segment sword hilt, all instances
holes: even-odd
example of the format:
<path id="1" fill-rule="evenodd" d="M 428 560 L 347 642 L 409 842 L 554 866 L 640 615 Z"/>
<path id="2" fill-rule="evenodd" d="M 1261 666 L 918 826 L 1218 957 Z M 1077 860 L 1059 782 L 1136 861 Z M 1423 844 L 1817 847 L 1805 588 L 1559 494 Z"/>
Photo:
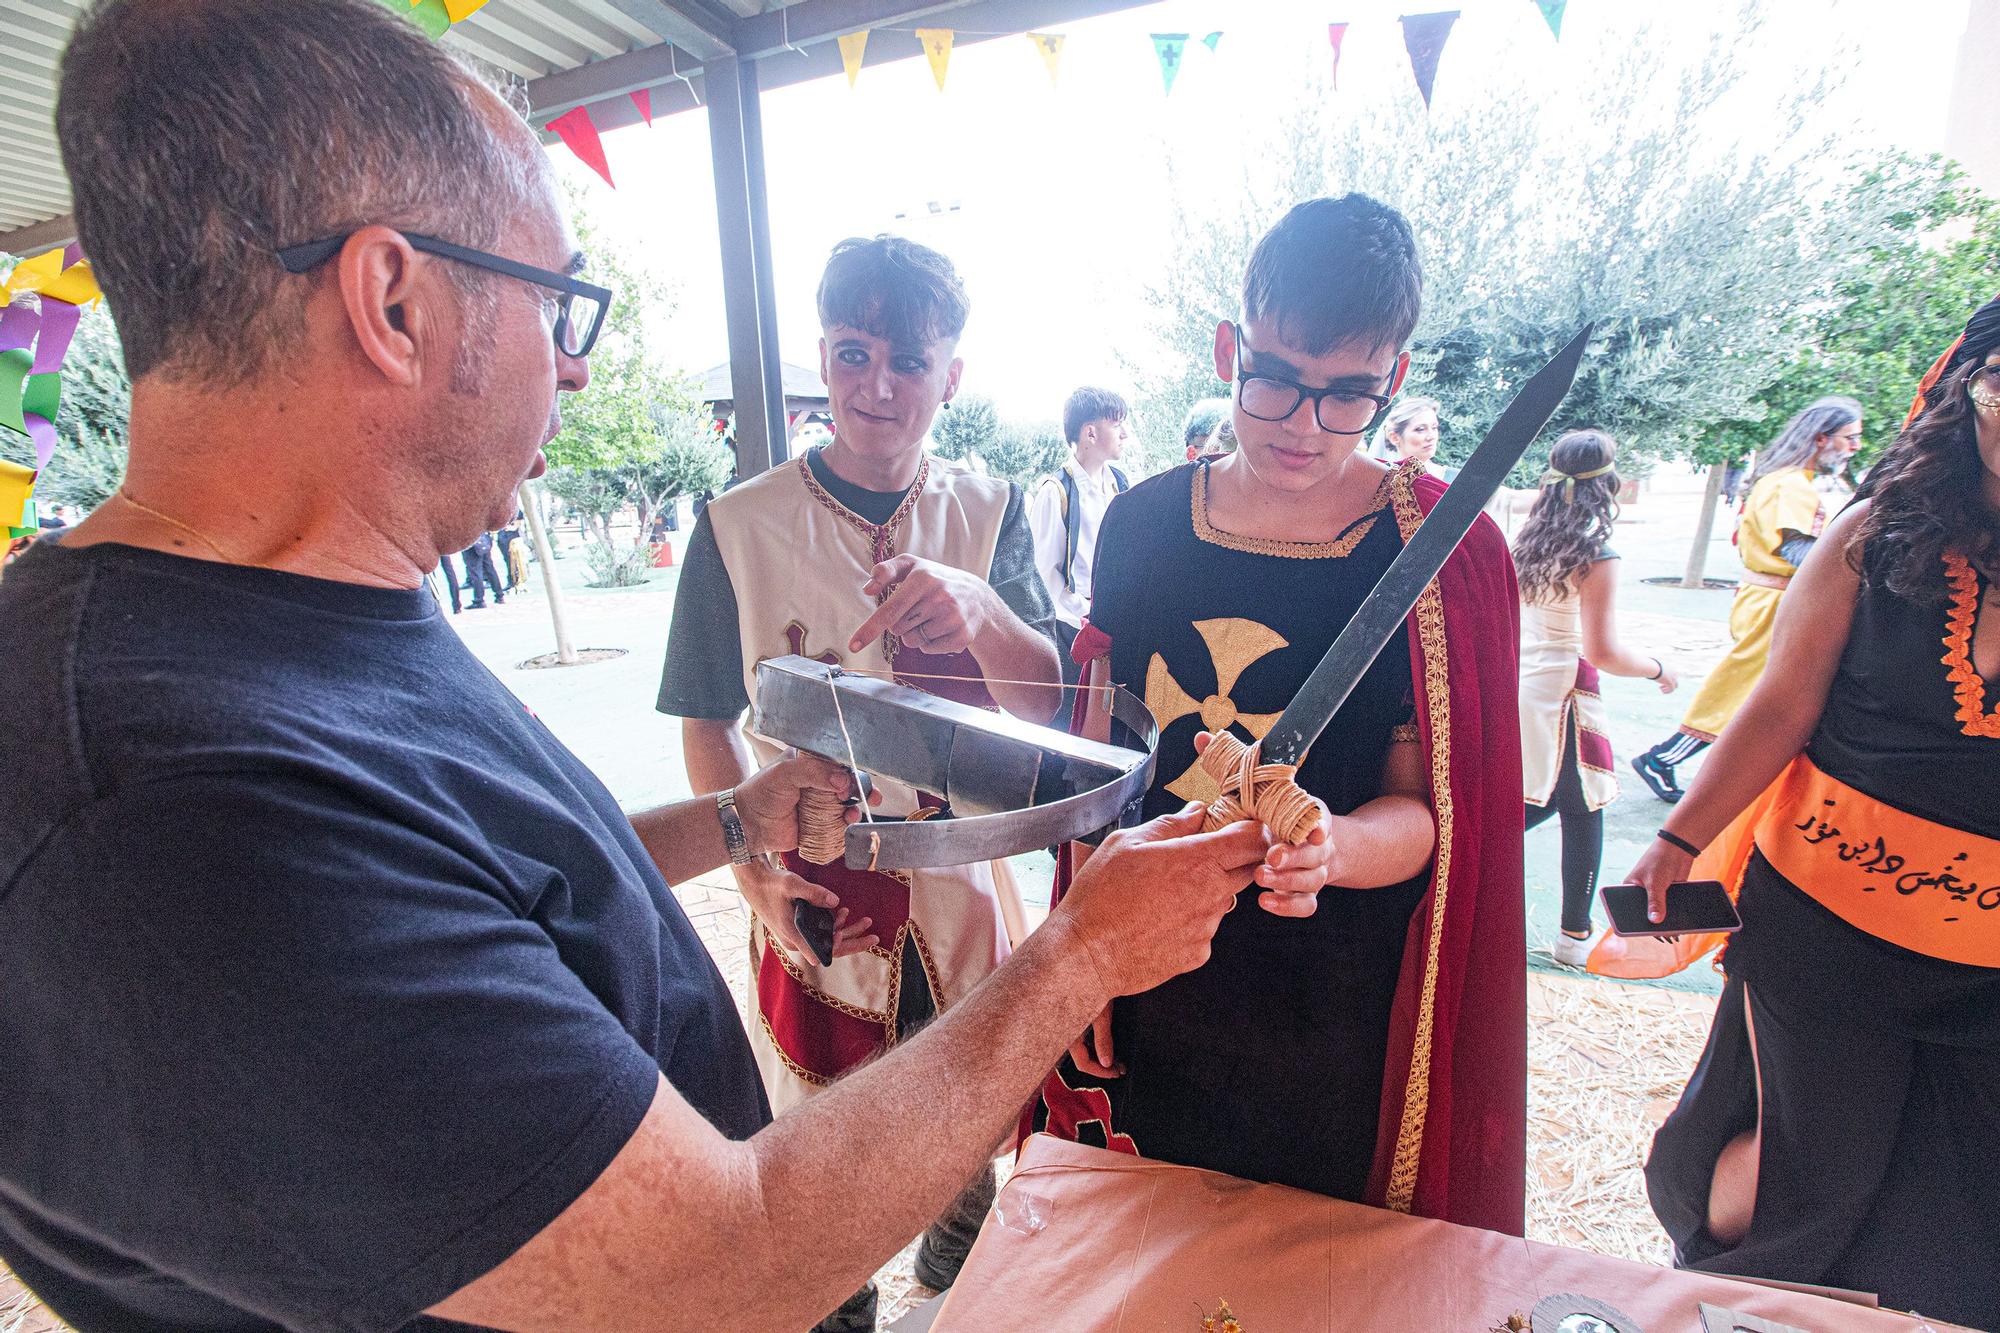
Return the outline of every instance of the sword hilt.
<path id="1" fill-rule="evenodd" d="M 1257 746 L 1247 746 L 1229 731 L 1215 733 L 1200 758 L 1202 768 L 1222 786 L 1224 793 L 1208 806 L 1203 830 L 1212 832 L 1240 820 L 1254 819 L 1267 825 L 1285 843 L 1302 843 L 1320 823 L 1323 806 L 1294 782 L 1295 766 L 1258 763 Z"/>

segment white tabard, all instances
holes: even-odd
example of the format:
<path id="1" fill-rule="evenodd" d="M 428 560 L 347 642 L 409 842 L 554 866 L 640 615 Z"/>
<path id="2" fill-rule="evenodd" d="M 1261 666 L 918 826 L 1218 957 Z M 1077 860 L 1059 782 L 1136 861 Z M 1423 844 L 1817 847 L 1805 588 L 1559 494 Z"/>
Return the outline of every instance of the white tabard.
<path id="1" fill-rule="evenodd" d="M 882 600 L 861 591 L 878 563 L 904 553 L 988 578 L 1010 494 L 1009 484 L 927 455 L 907 499 L 885 524 L 873 525 L 841 504 L 816 482 L 804 457 L 765 473 L 712 502 L 707 513 L 737 600 L 746 689 L 754 698 L 756 662 L 793 653 L 858 670 L 895 674 L 902 683 L 977 706 L 995 707 L 970 653 L 931 656 L 885 635 L 851 654 L 846 643 Z M 1023 927 L 1019 897 L 1004 862 L 904 872 L 872 872 L 806 864 L 794 855 L 786 858 L 788 868 L 833 890 L 854 915 L 871 917 L 882 946 L 823 966 L 770 944 L 760 922 L 753 920 L 751 947 L 757 970 L 756 1016 L 750 1035 L 774 1110 L 779 1113 L 896 1041 L 899 1000 L 907 986 L 927 986 L 938 1011 L 950 1006 L 1003 961 Z M 879 815 L 908 817 L 938 803 L 904 786 L 883 780 Z M 748 742 L 762 764 L 777 758 L 780 748 L 751 733 Z"/>

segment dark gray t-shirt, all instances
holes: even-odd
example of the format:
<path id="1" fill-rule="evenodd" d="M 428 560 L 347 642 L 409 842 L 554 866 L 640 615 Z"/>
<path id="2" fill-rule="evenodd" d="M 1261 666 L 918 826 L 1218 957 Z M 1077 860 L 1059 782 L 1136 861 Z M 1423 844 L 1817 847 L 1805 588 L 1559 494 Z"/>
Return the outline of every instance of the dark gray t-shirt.
<path id="1" fill-rule="evenodd" d="M 373 1330 L 444 1327 L 420 1313 L 499 1264 L 586 1191 L 638 1127 L 662 1075 L 724 1134 L 745 1138 L 770 1118 L 750 1049 L 725 982 L 610 793 L 464 646 L 427 591 L 367 588 L 111 545 L 74 550 L 40 542 L 0 582 L 0 624 L 14 626 L 0 717 L 9 771 L 0 802 L 0 1256 L 74 1328 L 139 1333 L 266 1329 Z"/>
<path id="2" fill-rule="evenodd" d="M 656 706 L 660 712 L 687 718 L 732 721 L 743 715 L 750 702 L 744 687 L 738 600 L 712 531 L 709 513 L 704 512 L 690 537 L 678 586 L 668 647 Z M 1055 612 L 1034 562 L 1033 540 L 1020 487 L 1011 485 L 987 581 L 1014 615 L 1053 642 Z M 815 481 L 844 506 L 867 521 L 879 525 L 891 518 L 909 491 L 872 492 L 837 477 L 814 449 L 806 456 Z"/>

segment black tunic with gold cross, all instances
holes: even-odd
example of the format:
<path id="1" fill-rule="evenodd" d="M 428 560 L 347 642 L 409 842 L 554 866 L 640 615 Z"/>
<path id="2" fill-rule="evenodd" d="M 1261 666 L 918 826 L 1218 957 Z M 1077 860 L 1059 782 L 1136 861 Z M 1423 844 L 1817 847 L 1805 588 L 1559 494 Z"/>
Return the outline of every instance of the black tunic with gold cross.
<path id="1" fill-rule="evenodd" d="M 1387 1031 L 1411 914 L 1427 884 L 1423 875 L 1400 885 L 1366 890 L 1325 889 L 1309 919 L 1281 918 L 1262 911 L 1250 886 L 1221 924 L 1208 965 L 1114 1006 L 1114 1056 L 1128 1071 L 1118 1080 L 1094 1080 L 1063 1061 L 1060 1082 L 1082 1095 L 1069 1108 L 1045 1105 L 1041 1118 L 1052 1131 L 1102 1145 L 1112 1138 L 1143 1155 L 1359 1200 L 1375 1150 Z M 1143 695 L 1161 725 L 1158 766 L 1144 809 L 1148 818 L 1217 796 L 1217 784 L 1196 764 L 1196 732 L 1229 728 L 1246 741 L 1263 737 L 1401 548 L 1384 488 L 1378 508 L 1328 543 L 1281 543 L 1243 538 L 1215 529 L 1206 518 L 1207 464 L 1194 464 L 1149 480 L 1115 501 L 1103 519 L 1090 622 L 1109 636 L 1111 678 Z M 1347 814 L 1380 795 L 1383 764 L 1395 739 L 1413 740 L 1410 650 L 1406 636 L 1396 635 L 1308 755 L 1297 780 L 1336 814 Z"/>

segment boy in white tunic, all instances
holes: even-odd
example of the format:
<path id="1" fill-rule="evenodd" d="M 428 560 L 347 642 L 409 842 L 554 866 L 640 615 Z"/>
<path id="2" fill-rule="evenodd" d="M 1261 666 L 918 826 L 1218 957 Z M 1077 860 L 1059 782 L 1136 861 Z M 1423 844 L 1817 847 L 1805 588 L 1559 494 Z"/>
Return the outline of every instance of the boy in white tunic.
<path id="1" fill-rule="evenodd" d="M 962 286 L 945 256 L 903 238 L 879 237 L 836 246 L 819 290 L 822 368 L 836 428 L 833 443 L 749 480 L 710 504 L 692 536 L 677 596 L 658 708 L 683 718 L 687 771 L 697 793 L 732 788 L 778 753 L 743 727 L 757 661 L 792 652 L 887 676 L 943 696 L 1047 723 L 1061 698 L 1051 605 L 1033 563 L 1033 544 L 1019 488 L 927 454 L 923 445 L 934 414 L 956 393 L 963 365 L 954 353 L 969 310 Z M 737 881 L 751 909 L 757 1002 L 750 1033 L 774 1111 L 783 1112 L 962 997 L 1006 957 L 1022 918 L 1004 862 L 889 874 L 816 866 L 792 857 L 737 866 Z M 948 1287 L 993 1194 L 990 1174 L 926 1234 L 916 1264 L 920 1281 Z M 836 911 L 834 961 L 820 966 L 792 921 L 797 898 Z M 878 816 L 909 816 L 938 806 L 937 798 L 884 781 Z M 873 1327 L 874 1291 L 867 1288 L 820 1326 L 829 1330 Z"/>

